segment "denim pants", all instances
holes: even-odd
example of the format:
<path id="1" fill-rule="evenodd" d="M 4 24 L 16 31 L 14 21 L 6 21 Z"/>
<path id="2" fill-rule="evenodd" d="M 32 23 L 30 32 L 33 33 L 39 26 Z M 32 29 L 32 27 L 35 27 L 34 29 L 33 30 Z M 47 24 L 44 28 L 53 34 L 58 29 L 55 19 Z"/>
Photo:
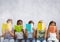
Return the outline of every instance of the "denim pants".
<path id="1" fill-rule="evenodd" d="M 37 38 L 37 42 L 45 42 L 47 41 L 43 38 L 39 38 L 38 40 Z"/>
<path id="2" fill-rule="evenodd" d="M 14 39 L 4 39 L 3 42 L 14 42 Z"/>

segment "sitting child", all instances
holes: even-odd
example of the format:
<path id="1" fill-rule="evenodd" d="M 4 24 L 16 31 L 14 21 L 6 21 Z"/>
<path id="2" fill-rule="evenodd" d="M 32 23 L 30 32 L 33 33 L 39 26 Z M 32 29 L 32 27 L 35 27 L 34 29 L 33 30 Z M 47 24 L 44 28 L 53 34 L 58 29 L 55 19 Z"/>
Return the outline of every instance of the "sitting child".
<path id="1" fill-rule="evenodd" d="M 28 23 L 27 25 L 26 23 L 26 31 L 25 32 L 28 40 L 29 38 L 30 42 L 32 42 L 33 39 L 35 35 L 34 30 L 35 30 L 34 25 L 34 23 L 31 19 Z"/>
<path id="2" fill-rule="evenodd" d="M 48 38 L 48 42 L 53 42 L 51 41 L 55 42 L 59 42 L 58 39 L 59 35 L 57 25 L 56 27 L 56 22 L 52 21 L 49 23 L 48 32 L 47 30 Z"/>
<path id="3" fill-rule="evenodd" d="M 46 42 L 46 25 L 45 24 L 41 19 L 38 23 L 37 34 L 37 41 L 42 42 Z"/>
<path id="4" fill-rule="evenodd" d="M 17 22 L 17 26 L 16 24 L 14 29 L 15 31 L 15 37 L 17 38 L 17 42 L 22 42 L 23 36 L 23 21 L 22 20 L 18 20 Z"/>
<path id="5" fill-rule="evenodd" d="M 12 31 L 12 19 L 9 19 L 8 18 L 7 23 L 3 23 L 2 28 L 2 36 L 0 36 L 0 37 L 4 37 L 4 39 L 6 39 L 10 40 L 14 38 L 14 31 Z"/>

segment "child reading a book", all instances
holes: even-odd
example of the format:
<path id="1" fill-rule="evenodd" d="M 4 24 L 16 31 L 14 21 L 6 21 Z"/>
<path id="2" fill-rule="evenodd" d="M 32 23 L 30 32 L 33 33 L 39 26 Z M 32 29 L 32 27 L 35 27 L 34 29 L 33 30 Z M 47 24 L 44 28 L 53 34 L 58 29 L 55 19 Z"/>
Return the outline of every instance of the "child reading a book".
<path id="1" fill-rule="evenodd" d="M 43 20 L 40 20 L 38 23 L 37 34 L 37 41 L 41 42 L 45 42 L 44 41 L 46 42 L 46 25 L 44 21 L 43 23 Z"/>
<path id="2" fill-rule="evenodd" d="M 55 21 L 51 21 L 49 24 L 48 31 L 47 32 L 48 36 L 47 34 L 48 38 L 48 42 L 60 42 L 58 40 L 59 34 L 58 27 L 57 29 L 56 22 Z"/>
<path id="3" fill-rule="evenodd" d="M 27 37 L 30 41 L 31 42 L 32 42 L 32 38 L 33 39 L 35 35 L 34 30 L 35 30 L 34 27 L 34 23 L 31 19 L 28 23 L 27 25 L 26 23 L 26 25 Z"/>
<path id="4" fill-rule="evenodd" d="M 21 20 L 17 20 L 17 25 L 15 25 L 15 28 L 14 28 L 17 40 L 17 42 L 22 42 L 23 36 L 23 21 Z"/>
<path id="5" fill-rule="evenodd" d="M 12 30 L 12 19 L 8 19 L 7 22 L 8 23 L 3 23 L 2 26 L 2 36 L 0 36 L 0 37 L 4 37 L 4 39 L 9 39 L 9 40 L 14 38 L 14 32 Z"/>

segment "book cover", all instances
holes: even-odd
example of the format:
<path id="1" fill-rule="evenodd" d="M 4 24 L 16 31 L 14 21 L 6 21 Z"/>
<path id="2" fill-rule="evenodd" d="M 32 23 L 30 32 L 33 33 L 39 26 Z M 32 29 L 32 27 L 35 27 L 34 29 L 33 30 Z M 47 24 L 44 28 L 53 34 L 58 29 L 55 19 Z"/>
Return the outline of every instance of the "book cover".
<path id="1" fill-rule="evenodd" d="M 33 32 L 33 26 L 30 24 L 26 24 L 26 28 L 28 31 L 29 32 Z"/>
<path id="2" fill-rule="evenodd" d="M 17 26 L 19 25 L 15 25 L 15 28 L 16 32 L 22 32 L 23 26 L 21 25 Z"/>
<path id="3" fill-rule="evenodd" d="M 46 27 L 45 23 L 38 23 L 38 30 L 44 30 Z"/>

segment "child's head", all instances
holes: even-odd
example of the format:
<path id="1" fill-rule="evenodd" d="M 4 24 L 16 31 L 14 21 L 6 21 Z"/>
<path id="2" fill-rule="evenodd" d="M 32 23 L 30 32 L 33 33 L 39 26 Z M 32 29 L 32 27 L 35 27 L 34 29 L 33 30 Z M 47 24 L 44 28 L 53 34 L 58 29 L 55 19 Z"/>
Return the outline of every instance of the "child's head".
<path id="1" fill-rule="evenodd" d="M 29 24 L 33 24 L 34 26 L 34 22 L 31 20 L 27 23 Z"/>
<path id="2" fill-rule="evenodd" d="M 12 24 L 12 19 L 8 19 L 7 22 L 8 23 Z"/>
<path id="3" fill-rule="evenodd" d="M 43 20 L 41 20 L 37 23 L 43 23 Z"/>
<path id="4" fill-rule="evenodd" d="M 23 21 L 21 20 L 17 20 L 17 25 L 23 25 Z"/>
<path id="5" fill-rule="evenodd" d="M 50 21 L 49 26 L 56 26 L 56 22 L 54 21 Z"/>

